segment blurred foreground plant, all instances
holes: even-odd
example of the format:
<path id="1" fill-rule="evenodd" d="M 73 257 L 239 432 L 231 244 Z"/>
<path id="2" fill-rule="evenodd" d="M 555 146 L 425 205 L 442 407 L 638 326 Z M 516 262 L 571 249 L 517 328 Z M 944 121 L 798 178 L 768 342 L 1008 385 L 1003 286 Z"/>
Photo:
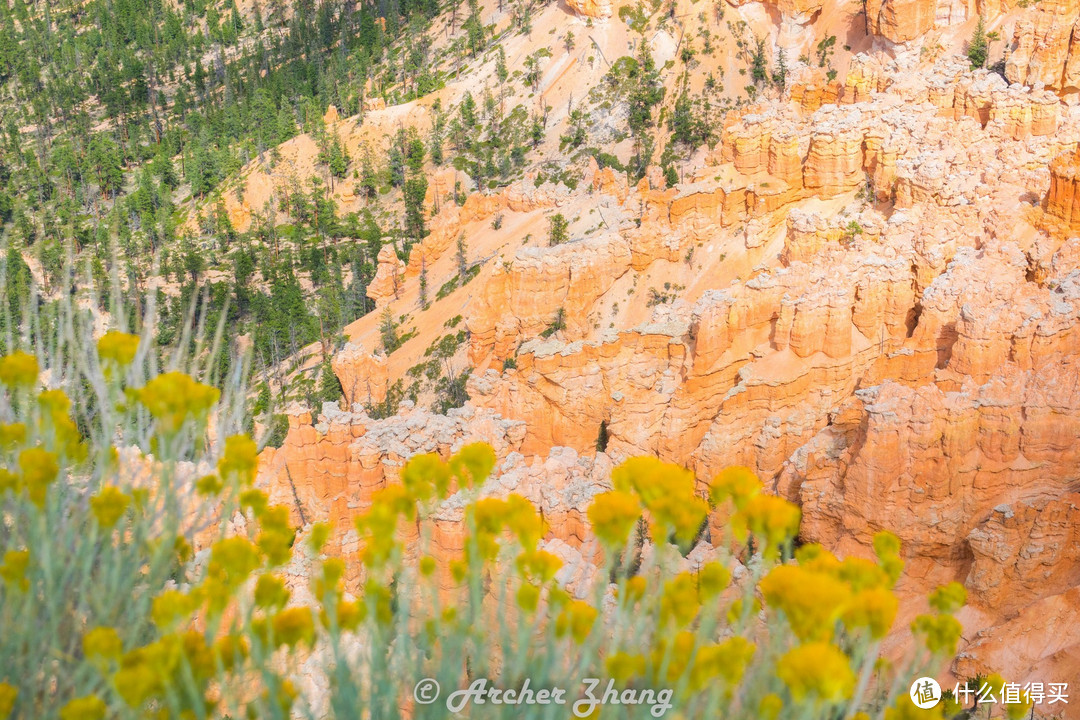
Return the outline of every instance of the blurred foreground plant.
<path id="1" fill-rule="evenodd" d="M 91 343 L 94 317 L 62 301 L 48 341 L 41 323 L 0 362 L 0 718 L 360 718 L 495 717 L 564 718 L 570 716 L 724 718 L 873 718 L 942 717 L 944 706 L 920 712 L 906 699 L 907 684 L 953 655 L 961 628 L 951 614 L 964 603 L 962 588 L 948 586 L 930 598 L 937 612 L 917 618 L 912 628 L 922 640 L 920 655 L 895 668 L 879 658 L 879 643 L 894 623 L 898 605 L 892 590 L 901 569 L 898 540 L 886 532 L 875 539 L 876 560 L 837 558 L 818 545 L 795 547 L 800 509 L 765 492 L 746 468 L 726 469 L 701 493 L 692 472 L 651 458 L 631 458 L 613 470 L 612 489 L 594 496 L 587 514 L 593 537 L 576 567 L 554 551 L 546 521 L 524 496 L 487 497 L 483 487 L 497 460 L 489 446 L 468 445 L 446 460 L 434 455 L 415 456 L 356 520 L 359 556 L 341 559 L 320 554 L 331 530 L 320 522 L 301 529 L 300 543 L 286 507 L 272 505 L 255 484 L 258 448 L 241 428 L 244 396 L 240 375 L 212 385 L 197 348 L 158 358 L 150 329 L 137 336 L 113 329 Z M 495 704 L 480 687 L 518 688 L 527 681 L 533 689 L 566 689 L 565 705 Z M 313 559 L 307 603 L 296 592 L 295 558 Z M 611 685 L 621 704 L 592 705 L 583 695 L 590 677 L 596 699 Z M 434 702 L 414 688 L 426 678 L 436 681 L 444 693 Z M 685 555 L 709 532 L 712 550 Z M 436 543 L 435 538 L 460 537 L 460 547 Z M 298 679 L 310 681 L 307 693 L 298 693 Z"/>

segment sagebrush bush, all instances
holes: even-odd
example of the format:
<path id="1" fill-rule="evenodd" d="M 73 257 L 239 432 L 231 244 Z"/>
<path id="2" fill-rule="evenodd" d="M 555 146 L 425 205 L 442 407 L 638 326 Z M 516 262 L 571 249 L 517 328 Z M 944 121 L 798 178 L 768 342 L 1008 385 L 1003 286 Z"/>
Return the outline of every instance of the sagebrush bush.
<path id="1" fill-rule="evenodd" d="M 718 475 L 703 496 L 691 471 L 650 458 L 633 458 L 614 469 L 610 489 L 593 497 L 587 516 L 595 538 L 583 547 L 588 563 L 568 569 L 545 541 L 549 528 L 535 508 L 521 496 L 486 497 L 483 486 L 496 462 L 490 447 L 470 444 L 446 460 L 433 455 L 415 456 L 355 521 L 360 547 L 357 557 L 337 558 L 321 554 L 331 529 L 324 524 L 291 527 L 289 507 L 271 505 L 256 487 L 257 447 L 242 428 L 245 391 L 238 375 L 212 387 L 199 363 L 201 344 L 186 336 L 180 349 L 160 357 L 150 328 L 139 335 L 111 330 L 92 342 L 92 315 L 62 301 L 50 340 L 39 327 L 0 361 L 0 543 L 0 718 L 448 717 L 447 695 L 485 682 L 499 688 L 564 688 L 566 705 L 462 704 L 463 716 L 553 718 L 597 712 L 603 717 L 760 718 L 907 718 L 918 712 L 905 697 L 909 682 L 953 654 L 961 629 L 952 614 L 964 601 L 962 588 L 948 587 L 933 598 L 937 612 L 914 621 L 922 654 L 894 667 L 879 657 L 879 643 L 892 626 L 898 607 L 892 589 L 902 566 L 897 538 L 885 532 L 875 542 L 877 561 L 835 557 L 817 544 L 794 547 L 801 519 L 798 507 L 766 493 L 750 471 L 734 467 Z M 611 686 L 640 704 L 578 705 L 587 678 L 596 678 L 595 697 Z M 719 516 L 727 531 L 710 539 L 716 550 L 692 563 L 683 556 Z M 290 564 L 297 555 L 311 564 L 309 602 L 300 602 Z M 463 528 L 463 548 L 445 549 L 432 540 L 436 522 Z M 425 677 L 439 682 L 443 694 L 432 705 L 415 702 L 414 686 Z"/>

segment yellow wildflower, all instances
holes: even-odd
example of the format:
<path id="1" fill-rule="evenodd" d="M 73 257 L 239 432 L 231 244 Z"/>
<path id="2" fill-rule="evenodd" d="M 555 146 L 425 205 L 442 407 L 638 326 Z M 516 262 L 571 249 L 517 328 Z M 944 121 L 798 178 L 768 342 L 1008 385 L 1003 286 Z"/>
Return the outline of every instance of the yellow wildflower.
<path id="1" fill-rule="evenodd" d="M 855 592 L 871 588 L 886 588 L 892 586 L 889 576 L 878 564 L 864 558 L 854 557 L 846 557 L 836 568 L 836 576 L 848 583 Z"/>
<path id="2" fill-rule="evenodd" d="M 708 513 L 708 503 L 695 495 L 695 479 L 692 472 L 675 464 L 663 462 L 653 457 L 636 457 L 623 462 L 612 471 L 612 481 L 615 489 L 625 492 L 633 490 L 640 496 L 653 521 L 661 529 L 654 535 L 666 537 L 668 533 L 673 533 L 677 542 L 684 545 L 692 541 L 700 529 Z"/>
<path id="3" fill-rule="evenodd" d="M 358 601 L 341 601 L 336 605 L 338 626 L 344 630 L 355 631 L 366 616 L 367 607 Z"/>
<path id="4" fill-rule="evenodd" d="M 22 351 L 16 351 L 0 359 L 0 382 L 12 388 L 30 386 L 36 382 L 39 372 L 39 367 L 36 357 Z"/>
<path id="5" fill-rule="evenodd" d="M 708 600 L 716 597 L 726 588 L 731 578 L 731 573 L 723 564 L 715 561 L 704 564 L 698 571 L 698 585 L 703 600 Z"/>
<path id="6" fill-rule="evenodd" d="M 100 359 L 105 362 L 107 372 L 109 363 L 121 367 L 126 367 L 134 361 L 141 339 L 136 335 L 112 330 L 103 335 L 98 341 L 97 346 Z"/>
<path id="7" fill-rule="evenodd" d="M 173 548 L 178 560 L 182 563 L 186 563 L 191 557 L 193 553 L 192 547 L 185 537 L 179 535 L 174 539 Z"/>
<path id="8" fill-rule="evenodd" d="M 6 681 L 0 682 L 0 719 L 6 719 L 11 715 L 18 695 L 18 689 Z"/>
<path id="9" fill-rule="evenodd" d="M 660 605 L 660 617 L 662 624 L 673 620 L 679 627 L 688 625 L 696 616 L 701 607 L 698 595 L 697 585 L 694 576 L 684 571 L 665 583 Z"/>
<path id="10" fill-rule="evenodd" d="M 957 582 L 951 582 L 947 584 L 939 587 L 932 592 L 929 597 L 930 605 L 942 613 L 952 613 L 961 608 L 967 602 L 967 592 L 963 585 Z"/>
<path id="11" fill-rule="evenodd" d="M 794 550 L 794 556 L 799 566 L 807 570 L 828 574 L 839 578 L 842 563 L 838 558 L 818 543 L 808 543 Z"/>
<path id="12" fill-rule="evenodd" d="M 211 551 L 211 563 L 222 571 L 225 578 L 235 586 L 245 581 L 252 571 L 259 567 L 259 554 L 254 545 L 246 538 L 237 536 L 223 539 L 213 544 Z"/>
<path id="13" fill-rule="evenodd" d="M 756 616 L 761 610 L 761 605 L 757 598 L 753 598 L 749 605 L 746 604 L 743 598 L 737 598 L 732 604 L 726 615 L 729 624 L 735 625 L 742 622 L 745 611 L 748 617 Z"/>
<path id="14" fill-rule="evenodd" d="M 254 593 L 254 600 L 256 607 L 267 609 L 274 609 L 284 607 L 287 603 L 291 593 L 285 586 L 284 580 L 276 575 L 264 574 L 259 576 L 256 582 Z"/>
<path id="15" fill-rule="evenodd" d="M 28 550 L 8 550 L 3 557 L 3 563 L 0 567 L 0 576 L 8 585 L 19 588 L 25 591 L 29 588 L 29 580 L 25 577 L 30 557 Z"/>
<path id="16" fill-rule="evenodd" d="M 900 556 L 900 539 L 892 533 L 887 531 L 881 531 L 874 535 L 873 544 L 875 552 L 879 559 L 879 563 L 884 572 L 888 575 L 894 585 L 899 578 L 903 568 L 903 562 Z"/>
<path id="17" fill-rule="evenodd" d="M 83 635 L 82 642 L 83 652 L 86 657 L 91 658 L 99 657 L 106 659 L 117 659 L 123 654 L 123 643 L 117 631 L 111 627 L 103 626 L 94 628 Z"/>
<path id="18" fill-rule="evenodd" d="M 781 657 L 777 664 L 777 675 L 788 687 L 794 699 L 799 702 L 809 697 L 819 701 L 830 702 L 839 702 L 850 698 L 853 693 L 856 679 L 846 655 L 833 645 L 822 642 L 814 642 L 796 647 Z"/>
<path id="19" fill-rule="evenodd" d="M 773 568 L 760 583 L 760 588 L 767 604 L 783 612 L 792 630 L 800 640 L 824 640 L 832 637 L 836 621 L 845 610 L 850 599 L 850 589 L 846 584 L 827 574 L 809 571 L 802 567 L 791 565 L 783 565 Z"/>
<path id="20" fill-rule="evenodd" d="M 197 598 L 192 595 L 173 589 L 163 591 L 153 599 L 151 610 L 151 616 L 155 624 L 162 629 L 168 629 L 180 620 L 184 619 L 194 611 L 198 604 Z"/>
<path id="21" fill-rule="evenodd" d="M 501 533 L 504 519 L 507 513 L 507 504 L 505 500 L 498 498 L 482 498 L 470 506 L 469 510 L 473 517 L 476 530 L 476 538 L 482 558 L 490 559 L 494 558 L 498 552 L 496 537 Z"/>
<path id="22" fill-rule="evenodd" d="M 341 558 L 333 557 L 323 561 L 320 574 L 312 581 L 312 587 L 315 597 L 320 600 L 330 595 L 339 593 L 342 579 L 345 573 L 345 564 Z"/>
<path id="23" fill-rule="evenodd" d="M 241 492 L 239 497 L 240 507 L 249 509 L 256 518 L 260 517 L 264 512 L 268 505 L 268 499 L 266 493 L 260 489 L 252 488 L 248 488 Z"/>
<path id="24" fill-rule="evenodd" d="M 291 556 L 291 551 L 295 538 L 295 532 L 289 525 L 289 507 L 282 505 L 276 505 L 268 508 L 263 512 L 260 519 L 261 531 L 257 537 L 256 542 L 260 550 L 265 554 L 269 565 L 281 565 L 287 562 Z"/>
<path id="25" fill-rule="evenodd" d="M 739 466 L 734 466 L 723 469 L 710 484 L 710 501 L 713 506 L 719 505 L 730 497 L 737 510 L 742 510 L 750 499 L 760 493 L 762 489 L 761 483 L 754 472 L 747 467 Z"/>
<path id="26" fill-rule="evenodd" d="M 224 452 L 217 465 L 221 477 L 226 480 L 234 477 L 242 485 L 249 485 L 254 482 L 258 467 L 257 447 L 254 441 L 246 434 L 236 434 L 226 439 Z"/>
<path id="27" fill-rule="evenodd" d="M 196 492 L 204 496 L 214 496 L 219 494 L 222 490 L 224 486 L 219 477 L 213 474 L 209 474 L 199 478 L 195 484 Z"/>
<path id="28" fill-rule="evenodd" d="M 936 655 L 952 656 L 955 652 L 956 645 L 960 638 L 962 627 L 958 621 L 951 615 L 918 615 L 912 624 L 913 633 L 923 636 L 926 647 Z"/>
<path id="29" fill-rule="evenodd" d="M 420 574 L 424 577 L 431 577 L 435 572 L 437 568 L 436 560 L 430 556 L 422 556 L 419 562 L 419 568 Z"/>
<path id="30" fill-rule="evenodd" d="M 27 432 L 27 428 L 24 423 L 0 424 L 0 451 L 10 451 L 22 445 L 26 442 Z"/>
<path id="31" fill-rule="evenodd" d="M 630 493 L 621 491 L 612 491 L 596 495 L 587 511 L 587 516 L 594 532 L 601 542 L 614 549 L 620 549 L 627 543 L 630 533 L 642 514 L 642 507 L 636 496 Z"/>
<path id="32" fill-rule="evenodd" d="M 665 637 L 659 638 L 655 643 L 651 658 L 656 676 L 654 679 L 660 679 L 659 671 L 666 666 L 666 673 L 664 677 L 668 683 L 676 683 L 685 672 L 693 655 L 696 642 L 694 633 L 684 630 L 675 634 L 670 644 Z"/>
<path id="33" fill-rule="evenodd" d="M 96 695 L 90 695 L 71 700 L 61 709 L 59 714 L 60 720 L 103 720 L 106 714 L 107 707 L 104 701 Z"/>
<path id="34" fill-rule="evenodd" d="M 620 651 L 608 656 L 605 660 L 605 667 L 609 676 L 618 684 L 623 685 L 635 678 L 645 674 L 646 666 L 646 658 L 640 654 L 631 654 Z"/>
<path id="35" fill-rule="evenodd" d="M 717 644 L 706 645 L 699 648 L 690 675 L 692 688 L 701 689 L 709 686 L 717 679 L 722 680 L 729 687 L 737 685 L 741 680 L 744 672 L 755 651 L 755 645 L 739 635 Z"/>
<path id="36" fill-rule="evenodd" d="M 519 555 L 516 561 L 517 567 L 522 574 L 541 584 L 548 582 L 554 578 L 559 569 L 563 566 L 563 562 L 558 556 L 543 550 L 526 550 Z"/>
<path id="37" fill-rule="evenodd" d="M 100 527 L 104 529 L 110 529 L 114 527 L 126 510 L 131 501 L 130 497 L 114 486 L 104 486 L 96 496 L 90 498 L 89 502 L 93 513 Z"/>
<path id="38" fill-rule="evenodd" d="M 200 422 L 205 420 L 210 410 L 218 401 L 221 393 L 215 388 L 199 383 L 186 374 L 174 371 L 156 376 L 142 388 L 132 391 L 135 399 L 143 405 L 158 422 L 161 430 L 167 434 L 177 433 L 188 419 Z"/>
<path id="39" fill-rule="evenodd" d="M 540 588 L 529 582 L 523 582 L 516 593 L 516 601 L 519 607 L 527 613 L 531 613 L 535 611 L 538 605 L 540 592 Z"/>
<path id="40" fill-rule="evenodd" d="M 31 501 L 40 508 L 44 506 L 48 488 L 57 478 L 59 471 L 59 465 L 55 454 L 39 447 L 24 449 L 19 456 L 19 465 L 22 472 L 22 482 Z"/>
<path id="41" fill-rule="evenodd" d="M 783 707 L 783 702 L 781 698 L 774 693 L 769 693 L 763 697 L 759 703 L 758 710 L 758 715 L 761 720 L 776 720 Z"/>
<path id="42" fill-rule="evenodd" d="M 249 648 L 247 639 L 241 635 L 233 634 L 226 634 L 216 640 L 212 651 L 216 661 L 220 663 L 223 669 L 230 671 L 238 664 L 248 657 Z"/>
<path id="43" fill-rule="evenodd" d="M 898 603 L 896 596 L 886 588 L 876 587 L 863 590 L 855 594 L 843 617 L 843 621 L 848 628 L 864 627 L 868 629 L 872 638 L 879 639 L 885 636 L 891 627 L 897 613 Z"/>
<path id="44" fill-rule="evenodd" d="M 1029 695 L 1024 694 L 1019 702 L 1006 702 L 1006 717 L 1010 720 L 1022 720 L 1028 717 L 1032 706 L 1032 702 Z"/>
<path id="45" fill-rule="evenodd" d="M 331 524 L 324 522 L 317 522 L 312 525 L 307 541 L 309 548 L 316 554 L 321 553 L 329 538 L 332 530 Z"/>
<path id="46" fill-rule="evenodd" d="M 598 613 L 596 609 L 586 602 L 579 600 L 573 600 L 564 606 L 560 613 L 556 618 L 556 635 L 562 637 L 569 633 L 579 645 L 583 643 L 590 633 Z"/>
<path id="47" fill-rule="evenodd" d="M 880 557 L 890 555 L 899 555 L 901 544 L 899 538 L 891 532 L 887 531 L 880 531 L 874 535 L 873 542 L 873 546 L 876 554 Z"/>
<path id="48" fill-rule="evenodd" d="M 69 415 L 69 411 L 71 403 L 67 395 L 61 389 L 43 391 L 38 397 L 38 402 L 42 409 L 42 430 L 51 427 L 56 441 L 56 445 L 65 456 L 78 460 L 85 456 L 86 446 L 81 441 L 81 433 Z"/>
<path id="49" fill-rule="evenodd" d="M 468 563 L 462 560 L 455 560 L 450 562 L 450 573 L 453 580 L 459 584 L 463 582 L 468 575 Z"/>
<path id="50" fill-rule="evenodd" d="M 380 623 L 386 625 L 392 621 L 394 613 L 393 608 L 394 598 L 389 588 L 373 580 L 369 580 L 365 585 L 364 589 L 366 600 L 374 609 L 374 617 Z"/>
<path id="51" fill-rule="evenodd" d="M 643 597 L 647 586 L 647 581 L 643 576 L 637 575 L 626 580 L 625 591 L 627 604 L 630 605 L 639 600 Z"/>
<path id="52" fill-rule="evenodd" d="M 401 470 L 402 483 L 410 495 L 423 502 L 435 497 L 443 500 L 449 491 L 451 472 L 449 466 L 441 460 L 437 454 L 431 453 L 413 456 Z"/>
<path id="53" fill-rule="evenodd" d="M 919 709 L 912 701 L 909 695 L 905 693 L 900 695 L 893 706 L 885 709 L 884 720 L 942 720 L 945 703 L 939 703 L 929 709 Z"/>
<path id="54" fill-rule="evenodd" d="M 311 611 L 305 607 L 296 607 L 283 610 L 276 614 L 271 622 L 278 643 L 294 647 L 301 641 L 310 647 L 314 641 L 314 624 Z"/>
<path id="55" fill-rule="evenodd" d="M 467 487 L 478 486 L 484 482 L 494 467 L 496 459 L 493 449 L 485 443 L 475 443 L 462 447 L 449 461 L 449 468 L 457 478 L 460 486 Z"/>
<path id="56" fill-rule="evenodd" d="M 546 524 L 531 502 L 519 494 L 510 494 L 506 499 L 506 513 L 505 522 L 507 527 L 517 538 L 520 544 L 526 548 L 532 548 L 547 532 Z"/>
<path id="57" fill-rule="evenodd" d="M 19 486 L 19 476 L 0 466 L 0 495 L 9 490 L 14 492 Z"/>
<path id="58" fill-rule="evenodd" d="M 796 505 L 776 496 L 760 494 L 748 499 L 743 509 L 732 515 L 732 529 L 738 539 L 745 540 L 748 532 L 764 544 L 763 554 L 767 557 L 775 557 L 784 543 L 794 538 L 798 533 L 801 516 L 801 511 Z"/>

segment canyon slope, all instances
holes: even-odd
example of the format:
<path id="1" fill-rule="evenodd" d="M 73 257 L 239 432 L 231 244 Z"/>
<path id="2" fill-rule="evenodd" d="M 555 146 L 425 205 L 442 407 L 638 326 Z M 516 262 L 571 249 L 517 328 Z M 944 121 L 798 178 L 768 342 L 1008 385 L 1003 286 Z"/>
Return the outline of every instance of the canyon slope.
<path id="1" fill-rule="evenodd" d="M 579 158 L 580 182 L 564 184 L 531 171 L 508 187 L 485 192 L 453 169 L 434 174 L 428 196 L 430 234 L 404 258 L 386 250 L 368 294 L 378 308 L 346 328 L 348 342 L 332 361 L 346 398 L 319 408 L 292 406 L 284 444 L 263 452 L 259 483 L 306 522 L 329 519 L 335 526 L 334 551 L 349 557 L 358 542 L 351 521 L 416 452 L 448 453 L 469 441 L 489 442 L 500 459 L 489 493 L 521 492 L 540 506 L 552 526 L 546 544 L 585 574 L 593 557 L 584 507 L 608 486 L 611 466 L 643 453 L 691 467 L 703 487 L 724 466 L 744 465 L 803 509 L 802 541 L 822 543 L 841 555 L 869 555 L 873 533 L 886 528 L 900 536 L 907 565 L 899 590 L 906 599 L 892 644 L 903 649 L 906 625 L 929 588 L 955 579 L 968 589 L 963 642 L 951 672 L 958 678 L 999 671 L 1011 681 L 1068 682 L 1080 672 L 1080 373 L 1080 2 L 1063 0 L 1034 3 L 871 0 L 865 4 L 724 2 L 727 25 L 735 18 L 765 40 L 772 63 L 782 52 L 790 67 L 784 87 L 754 95 L 715 118 L 717 143 L 695 149 L 672 175 L 652 166 L 639 182 L 591 157 Z M 573 98 L 591 114 L 591 132 L 601 134 L 607 111 L 581 100 L 627 49 L 629 32 L 616 3 L 574 0 L 544 7 L 530 36 L 514 37 L 506 52 L 512 72 L 558 27 L 580 36 L 578 49 L 552 56 L 538 85 L 540 101 L 552 107 L 542 148 L 556 157 Z M 462 338 L 448 362 L 467 376 L 468 403 L 442 414 L 400 397 L 394 413 L 374 413 L 444 337 Z M 327 117 L 350 148 L 404 123 L 424 127 L 433 97 L 406 106 L 370 109 L 363 119 Z M 992 33 L 991 60 L 999 70 L 973 69 L 963 50 L 981 14 Z M 227 199 L 233 222 L 243 225 L 272 176 L 251 169 L 245 195 Z M 444 107 L 492 81 L 483 67 L 437 92 Z M 677 2 L 685 36 L 722 23 L 689 2 Z M 670 65 L 678 28 L 645 32 L 659 66 Z M 403 319 L 406 340 L 388 355 L 380 348 L 380 322 L 386 315 Z M 845 46 L 827 74 L 809 54 L 829 35 Z M 449 552 L 460 542 L 461 518 L 447 507 L 437 541 Z M 557 213 L 568 220 L 567 241 L 548 245 L 549 219 Z M 734 57 L 720 53 L 729 85 L 741 83 Z M 459 278 L 458 238 L 467 237 L 468 275 Z M 286 160 L 302 157 L 303 135 L 282 151 Z M 630 147 L 615 134 L 606 148 L 625 158 Z M 470 190 L 462 204 L 444 199 L 457 184 Z M 682 79 L 663 74 L 669 103 Z M 447 289 L 424 304 L 425 286 Z M 339 188 L 344 204 L 363 201 Z M 704 68 L 687 75 L 700 86 Z"/>

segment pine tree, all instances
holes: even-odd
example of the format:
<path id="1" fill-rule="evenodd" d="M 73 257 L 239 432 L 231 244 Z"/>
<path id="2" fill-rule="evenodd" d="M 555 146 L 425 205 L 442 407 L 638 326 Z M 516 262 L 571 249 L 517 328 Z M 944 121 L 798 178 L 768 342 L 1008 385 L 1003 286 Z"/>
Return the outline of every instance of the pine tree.
<path id="1" fill-rule="evenodd" d="M 466 237 L 464 232 L 461 232 L 458 237 L 456 245 L 456 253 L 455 258 L 459 277 L 462 283 L 464 283 L 468 269 Z"/>
<path id="2" fill-rule="evenodd" d="M 549 217 L 549 246 L 554 246 L 565 242 L 569 239 L 568 234 L 569 221 L 560 213 Z"/>
<path id="3" fill-rule="evenodd" d="M 395 351 L 400 345 L 400 340 L 397 334 L 397 324 L 394 319 L 389 306 L 384 308 L 381 316 L 379 329 L 381 342 L 384 353 L 388 355 Z"/>
<path id="4" fill-rule="evenodd" d="M 426 265 L 426 258 L 422 257 L 421 270 L 419 280 L 419 301 L 421 309 L 426 310 L 430 304 L 428 300 L 428 275 Z"/>
<path id="5" fill-rule="evenodd" d="M 989 45 L 985 29 L 984 18 L 980 14 L 976 28 L 968 46 L 967 53 L 966 53 L 971 65 L 972 70 L 984 67 L 988 58 Z"/>

